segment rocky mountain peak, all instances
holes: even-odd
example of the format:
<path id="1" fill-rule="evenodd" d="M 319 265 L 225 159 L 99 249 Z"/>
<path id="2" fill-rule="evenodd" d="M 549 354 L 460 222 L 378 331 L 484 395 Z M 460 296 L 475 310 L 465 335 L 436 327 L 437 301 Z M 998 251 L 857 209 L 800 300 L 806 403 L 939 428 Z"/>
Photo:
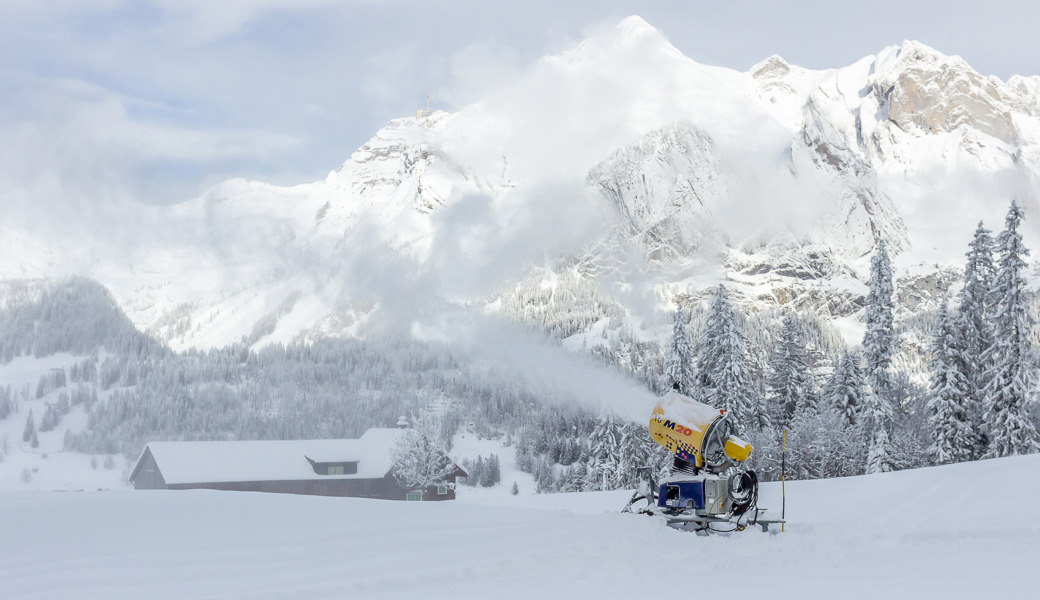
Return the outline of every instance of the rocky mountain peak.
<path id="1" fill-rule="evenodd" d="M 964 125 L 1008 144 L 1014 141 L 1014 125 L 999 88 L 999 80 L 982 76 L 958 56 L 947 56 L 919 42 L 907 41 L 893 54 L 890 50 L 880 54 L 876 67 L 875 93 L 879 95 L 882 106 L 887 107 L 887 118 L 905 132 L 924 134 L 955 131 Z"/>
<path id="2" fill-rule="evenodd" d="M 786 77 L 790 72 L 791 68 L 790 64 L 778 55 L 775 54 L 753 66 L 750 70 L 751 76 L 756 79 L 774 79 Z"/>

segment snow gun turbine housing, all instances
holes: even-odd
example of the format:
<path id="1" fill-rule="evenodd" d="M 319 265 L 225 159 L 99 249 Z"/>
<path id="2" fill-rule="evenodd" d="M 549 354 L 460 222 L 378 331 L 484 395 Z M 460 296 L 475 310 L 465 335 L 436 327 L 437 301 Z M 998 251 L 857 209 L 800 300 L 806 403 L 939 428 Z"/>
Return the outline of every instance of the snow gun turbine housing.
<path id="1" fill-rule="evenodd" d="M 749 443 L 736 436 L 736 429 L 730 417 L 722 411 L 673 392 L 661 398 L 652 413 L 648 428 L 651 438 L 685 463 L 692 464 L 695 470 L 704 469 L 717 474 L 746 460 L 751 456 L 752 448 Z"/>

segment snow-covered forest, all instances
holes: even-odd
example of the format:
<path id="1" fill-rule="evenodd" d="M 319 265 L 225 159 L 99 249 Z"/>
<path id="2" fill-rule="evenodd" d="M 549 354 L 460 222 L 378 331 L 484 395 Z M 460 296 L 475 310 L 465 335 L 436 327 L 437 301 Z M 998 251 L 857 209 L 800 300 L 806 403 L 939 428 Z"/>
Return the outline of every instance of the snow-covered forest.
<path id="1" fill-rule="evenodd" d="M 443 444 L 462 430 L 515 447 L 516 467 L 533 475 L 539 492 L 628 488 L 636 484 L 638 466 L 667 470 L 671 456 L 650 441 L 643 422 L 632 422 L 578 403 L 565 390 L 531 389 L 511 371 L 477 361 L 448 342 L 421 341 L 392 328 L 374 329 L 361 338 L 335 338 L 250 349 L 247 340 L 215 350 L 174 352 L 134 329 L 105 289 L 91 280 L 76 278 L 52 282 L 8 283 L 0 317 L 0 360 L 65 352 L 82 357 L 69 368 L 52 369 L 34 388 L 0 387 L 0 419 L 24 420 L 23 443 L 34 444 L 37 433 L 53 430 L 74 409 L 88 414 L 87 428 L 65 433 L 64 448 L 84 453 L 137 455 L 148 440 L 354 438 L 370 427 L 389 427 L 421 405 L 435 407 Z M 655 394 L 673 388 L 732 413 L 755 450 L 751 463 L 764 479 L 779 478 L 781 432 L 786 432 L 788 478 L 832 477 L 1037 452 L 1040 415 L 1035 401 L 1037 356 L 1032 330 L 1034 297 L 1029 289 L 1020 234 L 1021 210 L 1012 203 L 1003 230 L 994 237 L 981 223 L 968 247 L 963 283 L 951 287 L 940 311 L 894 317 L 895 277 L 883 242 L 872 258 L 869 294 L 862 300 L 866 332 L 860 345 L 847 346 L 829 321 L 810 312 L 777 309 L 746 314 L 721 284 L 702 302 L 692 295 L 676 296 L 668 338 L 656 342 L 623 327 L 580 349 L 611 370 L 622 371 Z M 550 293 L 520 289 L 502 306 L 501 315 L 540 331 L 546 344 L 560 345 L 576 334 L 590 334 L 601 319 L 623 322 L 623 310 L 597 291 L 591 280 L 564 275 Z M 499 456 L 467 462 L 473 486 L 498 484 Z M 30 399 L 58 394 L 42 415 L 21 409 Z M 929 341 L 924 352 L 902 339 Z M 906 367 L 927 362 L 926 372 Z"/>

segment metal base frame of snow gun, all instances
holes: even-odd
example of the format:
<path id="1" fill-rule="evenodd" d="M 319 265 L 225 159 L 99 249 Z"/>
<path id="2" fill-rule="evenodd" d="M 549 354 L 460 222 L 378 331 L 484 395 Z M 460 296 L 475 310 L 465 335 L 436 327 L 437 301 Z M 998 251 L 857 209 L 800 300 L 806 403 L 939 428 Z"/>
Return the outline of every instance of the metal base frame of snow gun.
<path id="1" fill-rule="evenodd" d="M 642 514 L 663 519 L 668 526 L 676 529 L 705 535 L 711 533 L 728 533 L 742 531 L 750 526 L 757 526 L 768 533 L 770 525 L 783 524 L 785 520 L 774 518 L 768 510 L 757 507 L 757 479 L 752 471 L 738 472 L 726 477 L 708 474 L 704 475 L 675 474 L 656 482 L 653 476 L 653 467 L 643 467 L 638 470 L 643 479 L 640 486 L 623 509 L 624 513 Z"/>

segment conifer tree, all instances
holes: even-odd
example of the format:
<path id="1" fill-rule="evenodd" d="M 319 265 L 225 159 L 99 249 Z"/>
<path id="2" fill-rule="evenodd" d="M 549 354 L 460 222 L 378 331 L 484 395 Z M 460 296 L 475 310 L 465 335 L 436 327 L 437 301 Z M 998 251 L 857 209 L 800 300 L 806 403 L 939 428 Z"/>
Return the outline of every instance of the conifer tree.
<path id="1" fill-rule="evenodd" d="M 1024 215 L 1019 206 L 1013 201 L 1006 216 L 1005 229 L 999 234 L 997 244 L 999 256 L 997 276 L 993 292 L 994 342 L 989 352 L 986 394 L 987 411 L 985 417 L 989 434 L 989 448 L 986 456 L 995 457 L 1033 453 L 1040 449 L 1037 431 L 1028 418 L 1027 405 L 1032 384 L 1029 367 L 1031 361 L 1028 337 L 1032 324 L 1028 314 L 1024 275 L 1025 263 L 1022 257 L 1028 254 L 1018 229 Z"/>
<path id="2" fill-rule="evenodd" d="M 486 468 L 480 483 L 481 487 L 491 487 L 498 484 L 501 479 L 501 473 L 500 462 L 498 456 L 494 454 L 490 454 L 486 464 Z"/>
<path id="3" fill-rule="evenodd" d="M 32 409 L 30 408 L 23 433 L 23 442 L 28 442 L 32 439 L 36 432 L 36 429 Z"/>
<path id="4" fill-rule="evenodd" d="M 877 253 L 872 257 L 869 292 L 866 300 L 865 315 L 866 330 L 863 343 L 866 364 L 865 375 L 869 384 L 876 393 L 886 394 L 889 383 L 889 370 L 895 342 L 895 335 L 893 317 L 893 284 L 891 266 L 884 239 L 879 244 Z"/>
<path id="5" fill-rule="evenodd" d="M 823 404 L 833 410 L 841 416 L 841 421 L 846 429 L 856 426 L 858 419 L 858 414 L 861 409 L 863 394 L 863 379 L 858 356 L 846 349 L 836 364 L 834 370 L 825 385 L 822 394 Z"/>
<path id="6" fill-rule="evenodd" d="M 963 374 L 964 350 L 961 346 L 962 340 L 956 316 L 949 315 L 945 302 L 941 307 L 930 349 L 931 353 L 930 367 L 931 371 L 928 402 L 929 416 L 934 441 L 929 450 L 935 464 L 945 464 L 972 460 L 974 452 L 974 434 L 967 406 L 970 384 Z"/>
<path id="7" fill-rule="evenodd" d="M 868 448 L 867 473 L 875 473 L 893 470 L 894 465 L 890 435 L 891 423 L 894 412 L 889 397 L 891 384 L 889 372 L 895 341 L 893 314 L 893 289 L 891 265 L 884 240 L 879 242 L 877 253 L 872 257 L 870 286 L 865 309 L 866 330 L 863 343 L 865 359 L 865 376 L 870 389 L 865 399 L 861 423 Z"/>
<path id="8" fill-rule="evenodd" d="M 888 472 L 894 470 L 895 461 L 892 455 L 892 443 L 886 427 L 878 427 L 869 441 L 868 451 L 866 473 L 871 474 L 875 473 Z M 891 419 L 891 414 L 889 414 L 887 419 Z"/>
<path id="9" fill-rule="evenodd" d="M 734 311 L 728 300 L 725 287 L 720 284 L 713 299 L 701 336 L 697 364 L 698 391 L 703 395 L 703 401 L 732 415 L 741 427 L 762 429 L 769 426 L 769 419 L 761 403 L 755 396 L 752 389 L 745 335 Z"/>
<path id="10" fill-rule="evenodd" d="M 687 314 L 681 303 L 677 302 L 673 326 L 673 330 L 666 362 L 666 374 L 671 385 L 680 393 L 688 396 L 694 394 L 695 378 L 695 359 L 688 332 L 688 321 Z"/>
<path id="11" fill-rule="evenodd" d="M 472 486 L 476 486 L 481 485 L 484 478 L 484 474 L 486 469 L 486 465 L 482 456 L 478 455 L 477 459 L 472 464 L 468 472 L 467 483 Z"/>
<path id="12" fill-rule="evenodd" d="M 613 485 L 613 480 L 622 467 L 623 459 L 620 455 L 621 443 L 621 430 L 613 417 L 609 416 L 599 419 L 590 436 L 593 442 L 589 475 L 591 488 L 597 490 L 615 489 Z"/>
<path id="13" fill-rule="evenodd" d="M 455 470 L 455 464 L 448 455 L 448 448 L 439 435 L 439 423 L 429 407 L 424 406 L 414 418 L 412 428 L 405 430 L 391 450 L 392 464 L 392 473 L 401 484 L 408 488 L 423 490 L 428 487 L 436 485 L 455 486 L 448 478 Z"/>
<path id="14" fill-rule="evenodd" d="M 767 381 L 767 387 L 773 422 L 781 428 L 788 428 L 797 413 L 811 414 L 816 412 L 816 392 L 814 383 L 806 361 L 806 350 L 800 338 L 796 321 L 791 313 L 787 313 L 784 317 L 779 339 L 769 362 L 769 375 Z"/>
<path id="15" fill-rule="evenodd" d="M 973 431 L 972 458 L 979 458 L 984 454 L 987 444 L 984 424 L 986 377 L 988 370 L 987 360 L 993 341 L 991 294 L 995 284 L 996 272 L 993 260 L 994 244 L 990 234 L 980 221 L 970 244 L 964 274 L 964 286 L 961 291 L 958 318 L 963 351 L 963 362 L 959 365 L 968 385 L 965 401 Z"/>

